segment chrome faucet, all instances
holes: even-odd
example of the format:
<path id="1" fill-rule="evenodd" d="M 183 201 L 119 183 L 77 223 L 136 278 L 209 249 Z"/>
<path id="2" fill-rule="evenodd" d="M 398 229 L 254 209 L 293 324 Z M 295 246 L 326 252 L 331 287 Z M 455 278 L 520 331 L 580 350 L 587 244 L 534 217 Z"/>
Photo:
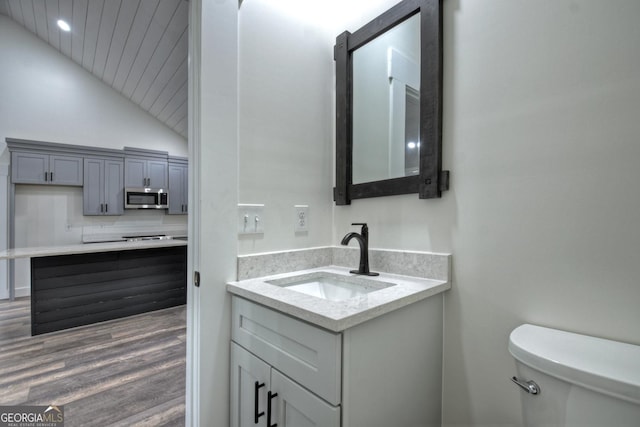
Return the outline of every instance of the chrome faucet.
<path id="1" fill-rule="evenodd" d="M 348 245 L 351 239 L 355 238 L 358 242 L 360 247 L 360 258 L 358 270 L 351 270 L 350 273 L 361 275 L 378 276 L 380 273 L 370 272 L 369 268 L 368 253 L 368 227 L 366 223 L 352 223 L 352 225 L 362 225 L 361 233 L 351 232 L 346 234 L 341 241 L 341 245 Z"/>

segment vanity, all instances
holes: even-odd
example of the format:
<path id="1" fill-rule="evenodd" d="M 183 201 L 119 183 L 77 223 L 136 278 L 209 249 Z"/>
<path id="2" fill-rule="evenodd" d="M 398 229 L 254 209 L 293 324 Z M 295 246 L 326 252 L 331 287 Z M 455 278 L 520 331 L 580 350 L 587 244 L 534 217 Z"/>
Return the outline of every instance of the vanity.
<path id="1" fill-rule="evenodd" d="M 257 426 L 284 427 L 321 426 L 326 427 L 439 426 L 441 422 L 441 395 L 443 320 L 443 293 L 451 287 L 448 277 L 449 255 L 442 255 L 448 276 L 434 279 L 381 272 L 377 277 L 353 276 L 347 267 L 331 265 L 255 278 L 229 283 L 226 288 L 232 295 L 231 388 L 231 426 Z M 348 248 L 333 248 L 332 260 L 337 261 L 340 251 L 354 255 Z M 372 268 L 380 257 L 373 253 Z"/>

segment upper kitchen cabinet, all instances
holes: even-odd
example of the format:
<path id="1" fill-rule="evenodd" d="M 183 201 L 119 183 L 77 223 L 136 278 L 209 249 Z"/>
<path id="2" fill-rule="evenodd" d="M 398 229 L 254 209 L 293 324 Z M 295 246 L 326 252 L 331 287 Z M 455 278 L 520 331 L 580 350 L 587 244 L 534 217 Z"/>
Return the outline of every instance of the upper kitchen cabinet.
<path id="1" fill-rule="evenodd" d="M 123 191 L 124 173 L 124 162 L 122 158 L 84 158 L 84 165 L 83 209 L 83 215 L 122 215 L 124 212 L 124 195 Z"/>
<path id="2" fill-rule="evenodd" d="M 73 154 L 77 154 L 73 146 L 67 145 L 6 138 L 7 145 L 11 153 L 11 181 L 15 184 L 33 184 L 79 186 L 83 186 L 83 158 Z"/>
<path id="3" fill-rule="evenodd" d="M 161 151 L 140 149 L 129 147 L 125 147 L 125 170 L 124 174 L 125 178 L 125 187 L 142 187 L 158 189 L 164 189 L 168 188 L 168 153 Z"/>
<path id="4" fill-rule="evenodd" d="M 169 203 L 168 214 L 188 214 L 188 165 L 187 158 L 169 156 Z"/>
<path id="5" fill-rule="evenodd" d="M 11 161 L 11 174 L 12 182 L 18 184 L 46 184 L 76 186 L 83 186 L 83 161 L 82 157 L 65 156 L 31 152 L 27 152 L 13 151 Z"/>

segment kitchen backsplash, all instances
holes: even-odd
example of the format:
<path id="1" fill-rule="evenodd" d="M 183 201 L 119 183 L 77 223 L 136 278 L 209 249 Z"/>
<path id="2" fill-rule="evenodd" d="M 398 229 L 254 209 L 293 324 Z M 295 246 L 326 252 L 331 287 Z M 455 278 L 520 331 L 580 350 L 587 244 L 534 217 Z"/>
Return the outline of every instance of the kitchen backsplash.
<path id="1" fill-rule="evenodd" d="M 186 236 L 187 232 L 186 224 L 174 224 L 148 223 L 136 222 L 138 223 L 119 224 L 107 226 L 102 225 L 98 226 L 83 226 L 83 243 L 101 242 L 120 239 L 124 236 L 157 235 Z"/>

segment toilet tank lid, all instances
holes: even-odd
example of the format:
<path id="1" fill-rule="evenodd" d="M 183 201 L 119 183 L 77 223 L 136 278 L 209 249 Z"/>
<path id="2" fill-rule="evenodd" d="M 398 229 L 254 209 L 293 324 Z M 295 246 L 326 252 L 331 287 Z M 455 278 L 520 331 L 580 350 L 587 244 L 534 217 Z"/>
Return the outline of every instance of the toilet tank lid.
<path id="1" fill-rule="evenodd" d="M 549 375 L 614 397 L 640 404 L 640 346 L 537 326 L 525 324 L 513 329 L 509 341 L 509 350 L 513 357 L 524 364 Z"/>

